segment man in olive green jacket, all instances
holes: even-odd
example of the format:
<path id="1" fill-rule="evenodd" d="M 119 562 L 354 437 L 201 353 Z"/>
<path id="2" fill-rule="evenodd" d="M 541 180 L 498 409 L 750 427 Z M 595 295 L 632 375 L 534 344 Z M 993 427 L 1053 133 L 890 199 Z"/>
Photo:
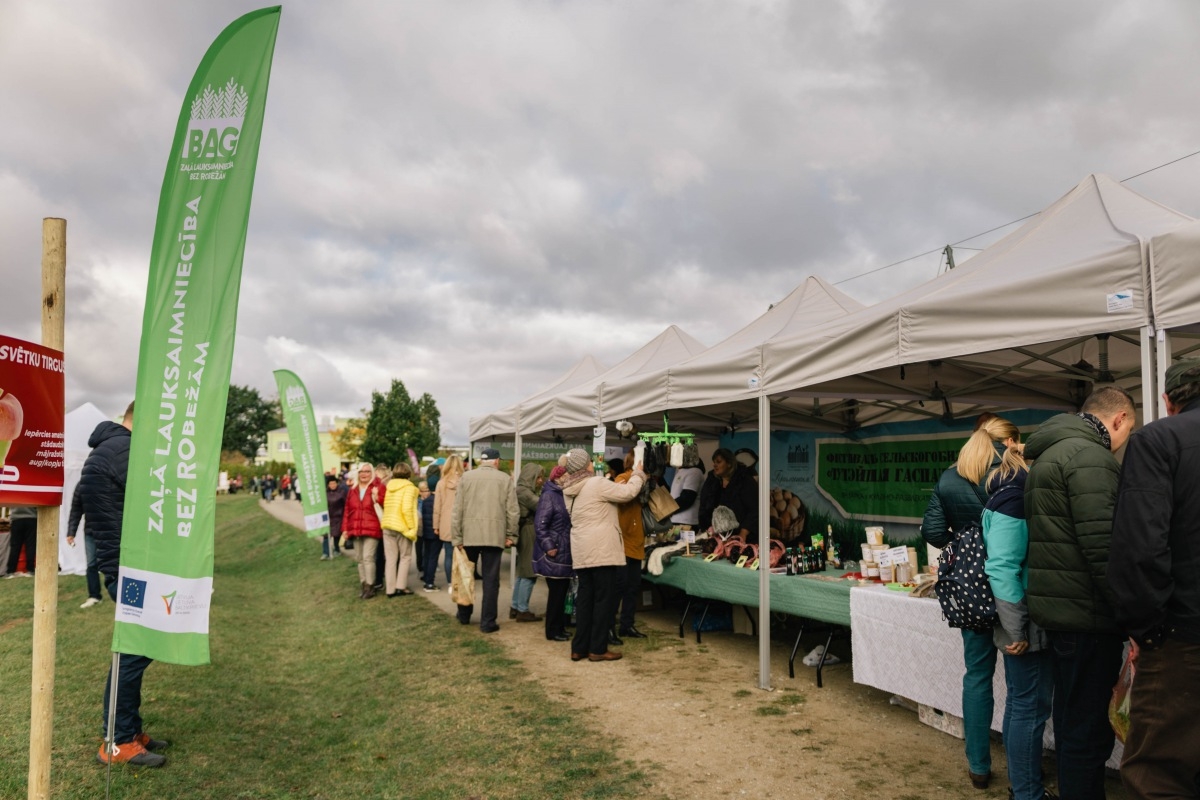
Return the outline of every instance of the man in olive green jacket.
<path id="1" fill-rule="evenodd" d="M 475 563 L 482 578 L 481 631 L 491 633 L 499 629 L 497 618 L 500 566 L 503 549 L 510 547 L 518 540 L 519 508 L 514 481 L 498 469 L 500 453 L 489 447 L 481 455 L 478 468 L 464 473 L 459 484 L 451 516 L 451 541 L 455 547 L 462 549 L 469 560 Z M 459 622 L 469 624 L 473 607 L 464 605 L 459 611 Z"/>
<path id="2" fill-rule="evenodd" d="M 1106 572 L 1120 466 L 1113 454 L 1124 445 L 1135 423 L 1133 399 L 1121 388 L 1111 386 L 1098 389 L 1086 400 L 1079 415 L 1064 414 L 1051 418 L 1027 439 L 1023 454 L 1033 461 L 1026 485 L 1025 506 L 1029 532 L 1027 603 L 1031 619 L 1049 635 L 1054 666 L 1055 689 L 1053 714 L 1058 764 L 1058 785 L 1062 800 L 1102 800 L 1104 796 L 1104 766 L 1114 746 L 1114 735 L 1107 719 L 1107 704 L 1120 670 L 1123 638 L 1116 624 Z"/>

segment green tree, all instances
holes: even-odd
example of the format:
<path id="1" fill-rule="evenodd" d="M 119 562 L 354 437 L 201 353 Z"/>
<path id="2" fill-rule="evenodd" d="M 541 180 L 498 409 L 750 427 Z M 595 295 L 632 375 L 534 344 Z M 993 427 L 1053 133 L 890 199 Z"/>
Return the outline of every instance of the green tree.
<path id="1" fill-rule="evenodd" d="M 341 459 L 351 462 L 359 461 L 359 451 L 362 445 L 366 431 L 366 418 L 356 417 L 346 421 L 344 425 L 332 432 L 332 449 L 338 454 Z"/>
<path id="2" fill-rule="evenodd" d="M 222 450 L 240 452 L 252 460 L 259 449 L 266 441 L 268 431 L 284 427 L 279 399 L 265 400 L 256 389 L 231 384 L 229 388 L 222 444 Z"/>
<path id="3" fill-rule="evenodd" d="M 426 392 L 417 400 L 412 399 L 402 381 L 394 379 L 388 393 L 373 392 L 371 406 L 366 417 L 366 431 L 359 449 L 360 458 L 370 462 L 391 464 L 408 459 L 407 451 L 410 447 L 419 457 L 435 453 L 440 445 L 440 415 L 434 399 Z"/>

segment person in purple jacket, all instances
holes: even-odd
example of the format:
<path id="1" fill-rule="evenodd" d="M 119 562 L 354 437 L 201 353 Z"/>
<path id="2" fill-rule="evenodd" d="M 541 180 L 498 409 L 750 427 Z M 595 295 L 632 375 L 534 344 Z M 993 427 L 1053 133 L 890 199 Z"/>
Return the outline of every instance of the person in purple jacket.
<path id="1" fill-rule="evenodd" d="M 545 623 L 545 635 L 547 640 L 562 642 L 570 640 L 566 630 L 565 600 L 573 575 L 570 538 L 571 520 L 565 504 L 559 479 L 567 472 L 564 466 L 556 466 L 543 486 L 534 517 L 533 569 L 535 574 L 547 578 L 548 596 Z"/>

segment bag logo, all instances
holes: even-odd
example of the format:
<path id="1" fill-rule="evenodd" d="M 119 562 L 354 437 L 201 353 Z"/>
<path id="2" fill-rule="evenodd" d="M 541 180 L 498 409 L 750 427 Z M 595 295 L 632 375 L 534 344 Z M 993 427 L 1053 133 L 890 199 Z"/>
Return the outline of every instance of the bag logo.
<path id="1" fill-rule="evenodd" d="M 232 76 L 224 86 L 214 91 L 210 83 L 191 102 L 189 124 L 182 145 L 181 158 L 187 160 L 181 166 L 181 171 L 189 172 L 192 180 L 224 180 L 226 170 L 232 168 L 249 102 L 249 94 Z"/>
<path id="2" fill-rule="evenodd" d="M 307 405 L 307 399 L 304 391 L 301 387 L 295 386 L 289 386 L 285 392 L 285 401 L 288 408 L 294 411 L 304 409 Z"/>

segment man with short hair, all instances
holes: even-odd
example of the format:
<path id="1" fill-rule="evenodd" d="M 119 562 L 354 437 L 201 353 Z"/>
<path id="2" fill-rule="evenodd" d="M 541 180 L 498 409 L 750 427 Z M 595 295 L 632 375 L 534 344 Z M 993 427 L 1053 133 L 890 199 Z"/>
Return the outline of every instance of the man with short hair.
<path id="1" fill-rule="evenodd" d="M 88 444 L 92 449 L 82 469 L 80 481 L 73 497 L 71 517 L 77 520 L 77 514 L 82 514 L 85 532 L 94 541 L 95 568 L 103 578 L 108 593 L 115 603 L 119 573 L 124 501 L 134 409 L 134 403 L 129 403 L 121 424 L 108 421 L 100 423 L 91 434 Z M 124 763 L 146 767 L 161 767 L 167 759 L 155 751 L 165 749 L 169 743 L 151 738 L 143 731 L 140 710 L 142 677 L 152 660 L 146 656 L 120 653 L 117 657 L 115 726 L 113 730 L 113 753 L 109 753 L 103 743 L 96 759 L 102 763 Z M 113 676 L 111 668 L 103 699 L 102 732 L 107 737 L 111 687 Z"/>
<path id="2" fill-rule="evenodd" d="M 1116 741 L 1107 717 L 1107 704 L 1120 669 L 1124 641 L 1115 620 L 1106 572 L 1120 467 L 1114 455 L 1126 442 L 1135 422 L 1136 411 L 1132 397 L 1120 387 L 1106 386 L 1091 393 L 1078 414 L 1061 414 L 1046 421 L 1027 440 L 1023 454 L 1033 461 L 1026 484 L 1025 508 L 1029 532 L 1027 601 L 1031 619 L 1049 634 L 1055 682 L 1053 716 L 1059 791 L 1063 800 L 1095 800 L 1104 798 L 1105 764 Z"/>
<path id="3" fill-rule="evenodd" d="M 465 553 L 466 557 L 476 565 L 482 578 L 482 591 L 480 630 L 485 633 L 498 631 L 497 612 L 501 555 L 518 540 L 519 507 L 514 481 L 498 470 L 500 452 L 490 447 L 482 452 L 478 468 L 465 473 L 460 480 L 451 516 L 451 543 Z M 462 624 L 469 624 L 473 606 L 460 606 L 458 619 Z"/>
<path id="4" fill-rule="evenodd" d="M 1167 371 L 1164 384 L 1167 417 L 1153 422 L 1130 438 L 1125 455 L 1114 519 L 1108 577 L 1115 599 L 1117 621 L 1139 648 L 1121 776 L 1125 785 L 1136 798 L 1200 798 L 1200 579 L 1200 415 L 1200 358 L 1175 363 Z"/>

